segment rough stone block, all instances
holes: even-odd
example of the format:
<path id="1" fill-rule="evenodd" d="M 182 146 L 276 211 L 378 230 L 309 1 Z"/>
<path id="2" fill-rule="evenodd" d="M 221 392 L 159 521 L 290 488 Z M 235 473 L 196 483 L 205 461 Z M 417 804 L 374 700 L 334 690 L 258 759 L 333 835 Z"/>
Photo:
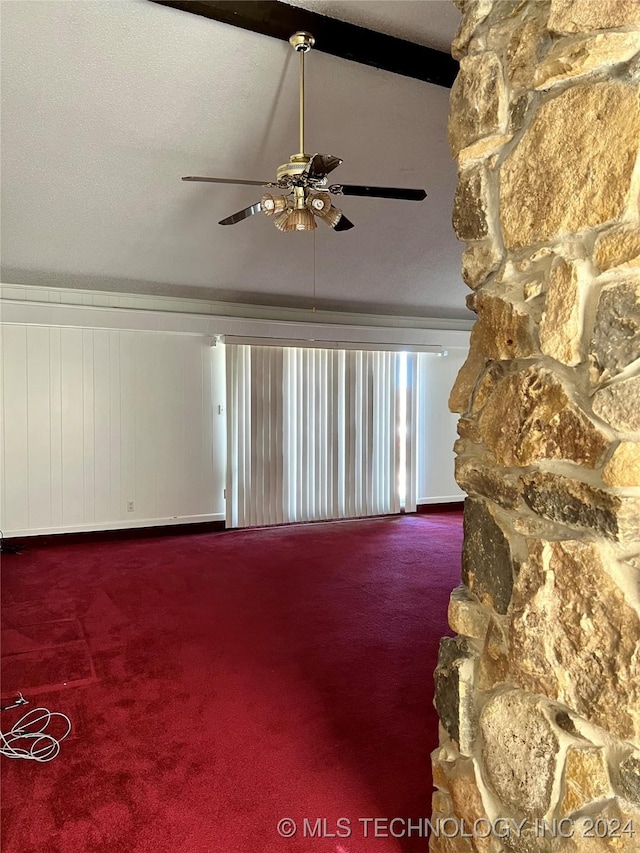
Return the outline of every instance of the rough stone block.
<path id="1" fill-rule="evenodd" d="M 464 510 L 464 539 L 462 559 L 462 578 L 464 583 L 478 598 L 481 602 L 494 608 L 498 613 L 505 614 L 510 601 L 513 585 L 514 565 L 509 540 L 486 501 L 467 497 Z"/>
<path id="2" fill-rule="evenodd" d="M 478 414 L 492 394 L 496 386 L 509 372 L 509 365 L 501 361 L 491 361 L 486 366 L 479 378 L 474 389 L 470 411 L 472 416 Z M 482 342 L 482 336 L 478 335 L 476 341 L 479 349 Z"/>
<path id="3" fill-rule="evenodd" d="M 441 640 L 437 667 L 434 673 L 435 694 L 434 701 L 441 722 L 448 734 L 457 744 L 461 753 L 467 755 L 471 754 L 476 733 L 477 720 L 474 691 L 477 663 L 479 651 L 478 646 L 470 639 L 463 637 L 446 637 Z"/>
<path id="4" fill-rule="evenodd" d="M 551 853 L 551 846 L 549 841 L 543 838 L 535 822 L 527 822 L 520 832 L 515 832 L 506 837 L 503 841 L 504 847 L 500 853 L 529 853 Z"/>
<path id="5" fill-rule="evenodd" d="M 563 234 L 568 234 L 624 217 L 630 203 L 636 204 L 640 178 L 637 173 L 632 184 L 635 163 L 640 145 L 640 105 L 637 87 L 617 82 L 604 82 L 591 85 L 575 85 L 541 105 L 517 145 L 504 162 L 500 171 L 500 217 L 505 247 L 515 249 L 550 241 Z"/>
<path id="6" fill-rule="evenodd" d="M 530 357 L 536 350 L 532 335 L 530 318 L 527 310 L 517 302 L 513 302 L 504 295 L 480 290 L 472 298 L 473 310 L 477 311 L 479 319 L 474 328 L 475 345 L 480 348 L 488 359 L 501 360 Z"/>
<path id="7" fill-rule="evenodd" d="M 640 228 L 624 224 L 612 227 L 600 234 L 596 240 L 593 257 L 596 265 L 602 272 L 619 266 L 632 267 L 640 266 Z"/>
<path id="8" fill-rule="evenodd" d="M 527 690 L 558 700 L 595 725 L 603 727 L 621 739 L 637 743 L 640 738 L 640 616 L 613 579 L 606 566 L 611 554 L 594 543 L 571 540 L 552 542 L 532 539 L 529 543 L 529 559 L 521 565 L 509 611 L 510 627 L 509 676 L 512 681 Z"/>
<path id="9" fill-rule="evenodd" d="M 489 620 L 489 612 L 465 586 L 460 586 L 451 591 L 448 609 L 448 622 L 453 631 L 464 636 L 480 640 L 484 640 Z"/>
<path id="10" fill-rule="evenodd" d="M 474 391 L 479 377 L 486 364 L 486 358 L 480 347 L 474 344 L 474 330 L 472 329 L 469 353 L 458 373 L 448 400 L 449 410 L 463 415 L 470 411 Z"/>
<path id="11" fill-rule="evenodd" d="M 498 269 L 503 257 L 503 253 L 492 240 L 488 242 L 474 244 L 468 247 L 463 254 L 462 261 L 462 277 L 466 285 L 474 290 L 486 281 L 490 275 Z"/>
<path id="12" fill-rule="evenodd" d="M 475 420 L 464 417 L 459 417 L 457 424 L 457 432 L 461 439 L 467 439 L 472 442 L 479 442 L 480 437 Z"/>
<path id="13" fill-rule="evenodd" d="M 494 0 L 491 10 L 486 20 L 482 29 L 489 31 L 489 35 L 496 30 L 501 34 L 505 32 L 510 32 L 519 19 L 519 13 L 525 15 L 530 15 L 531 5 L 528 0 Z M 548 0 L 541 0 L 540 4 L 536 4 L 544 7 Z"/>
<path id="14" fill-rule="evenodd" d="M 508 639 L 508 617 L 492 613 L 487 630 L 483 651 L 487 653 L 491 658 L 495 660 L 507 654 L 509 646 Z"/>
<path id="15" fill-rule="evenodd" d="M 506 122 L 506 113 L 505 92 L 501 64 L 497 56 L 490 52 L 479 54 L 463 58 L 460 63 L 460 70 L 451 91 L 450 102 L 450 116 L 448 126 L 449 143 L 454 157 L 458 156 L 461 150 L 485 137 L 502 133 Z"/>
<path id="16" fill-rule="evenodd" d="M 576 39 L 570 37 L 557 41 L 537 67 L 532 81 L 535 89 L 545 89 L 557 83 L 583 76 L 603 67 L 624 63 L 640 50 L 640 32 L 606 32 Z"/>
<path id="17" fill-rule="evenodd" d="M 601 463 L 609 444 L 608 439 L 569 398 L 563 386 L 551 371 L 543 368 L 531 367 L 508 376 L 499 382 L 479 416 L 478 423 L 484 443 L 494 454 L 500 466 L 526 466 L 543 459 L 563 459 L 594 468 Z"/>
<path id="18" fill-rule="evenodd" d="M 513 91 L 517 93 L 531 88 L 534 74 L 539 56 L 546 42 L 545 10 L 541 7 L 547 4 L 536 4 L 529 7 L 536 10 L 536 5 L 540 13 L 523 18 L 522 22 L 512 33 L 505 51 L 505 70 Z"/>
<path id="19" fill-rule="evenodd" d="M 527 93 L 522 95 L 510 104 L 509 111 L 508 133 L 513 135 L 521 130 L 524 126 L 528 116 L 528 111 L 532 101 L 531 93 Z"/>
<path id="20" fill-rule="evenodd" d="M 559 750 L 558 736 L 548 718 L 543 711 L 543 700 L 516 690 L 507 690 L 496 695 L 489 701 L 481 713 L 479 725 L 482 736 L 482 759 L 484 776 L 504 806 L 519 819 L 531 819 L 540 818 L 548 812 L 556 776 Z"/>
<path id="21" fill-rule="evenodd" d="M 509 645 L 507 635 L 507 626 L 505 622 L 505 617 L 499 617 L 494 614 L 489 621 L 483 649 L 479 660 L 478 681 L 478 688 L 485 691 L 490 690 L 506 681 L 508 674 L 509 661 L 508 654 Z"/>
<path id="22" fill-rule="evenodd" d="M 445 769 L 446 764 L 452 760 L 448 757 L 446 749 L 439 747 L 431 752 L 432 781 L 434 786 L 440 790 L 448 793 L 448 776 Z"/>
<path id="23" fill-rule="evenodd" d="M 434 823 L 452 817 L 452 804 L 449 796 L 445 791 L 435 790 L 432 795 L 432 819 Z M 455 847 L 456 838 L 449 839 L 442 836 L 439 837 L 432 834 L 429 839 L 429 849 L 430 853 L 461 853 Z M 469 845 L 462 853 L 474 853 L 469 841 Z"/>
<path id="24" fill-rule="evenodd" d="M 615 429 L 622 431 L 636 432 L 640 430 L 640 376 L 635 376 L 600 389 L 593 396 L 593 412 Z"/>
<path id="25" fill-rule="evenodd" d="M 640 277 L 634 277 L 611 285 L 603 289 L 600 294 L 590 351 L 596 380 L 607 380 L 618 374 L 634 361 L 640 357 Z"/>
<path id="26" fill-rule="evenodd" d="M 478 166 L 464 171 L 459 174 L 454 201 L 452 224 L 458 239 L 465 241 L 481 240 L 489 235 L 488 212 L 490 203 L 489 196 L 489 180 L 486 168 Z"/>
<path id="27" fill-rule="evenodd" d="M 630 442 L 622 441 L 618 445 L 604 468 L 602 477 L 604 484 L 615 487 L 640 487 L 640 442 Z"/>
<path id="28" fill-rule="evenodd" d="M 587 483 L 550 473 L 538 472 L 522 477 L 524 500 L 533 511 L 550 520 L 587 529 L 613 540 L 628 541 L 640 538 L 640 497 L 622 495 L 593 486 Z"/>
<path id="29" fill-rule="evenodd" d="M 472 830 L 476 821 L 482 819 L 487 822 L 487 816 L 480 791 L 477 784 L 475 766 L 473 759 L 460 757 L 455 760 L 437 760 L 433 762 L 434 775 L 442 784 L 438 786 L 444 788 L 449 794 L 452 812 L 456 817 L 459 826 L 463 826 L 466 834 Z M 489 838 L 482 838 L 482 833 L 476 833 L 471 840 L 472 847 L 476 853 L 490 853 L 493 841 Z"/>
<path id="30" fill-rule="evenodd" d="M 613 793 L 602 748 L 595 748 L 581 749 L 570 747 L 567 751 L 565 762 L 563 784 L 563 793 L 560 806 L 561 817 L 569 815 L 596 801 L 612 797 Z"/>
<path id="31" fill-rule="evenodd" d="M 458 31 L 451 45 L 451 51 L 454 58 L 461 59 L 467 53 L 471 41 L 475 32 L 480 24 L 485 20 L 493 5 L 493 0 L 473 0 L 464 3 L 464 14 Z"/>
<path id="32" fill-rule="evenodd" d="M 556 535 L 562 536 L 566 531 L 561 526 L 542 517 L 531 514 L 527 515 L 522 513 L 516 515 L 513 520 L 514 530 L 523 536 L 529 538 L 552 538 Z"/>
<path id="33" fill-rule="evenodd" d="M 519 480 L 497 467 L 494 460 L 477 455 L 459 455 L 455 461 L 455 476 L 457 484 L 468 494 L 486 497 L 505 508 L 512 509 L 519 505 L 522 492 L 522 486 Z"/>
<path id="34" fill-rule="evenodd" d="M 596 30 L 611 29 L 640 23 L 640 7 L 636 0 L 573 0 L 551 0 L 551 6 L 548 24 L 550 30 L 559 33 L 584 33 Z"/>
<path id="35" fill-rule="evenodd" d="M 488 349 L 495 353 L 499 344 L 489 344 L 487 340 L 490 335 L 486 319 L 481 318 L 476 323 L 471 331 L 469 353 L 457 376 L 448 401 L 450 410 L 462 414 L 477 413 L 493 390 L 495 383 L 505 375 L 505 369 L 502 364 L 495 362 L 487 362 L 493 357 L 487 354 Z M 514 339 L 508 338 L 509 344 L 503 344 L 507 346 L 514 343 Z"/>
<path id="36" fill-rule="evenodd" d="M 432 834 L 429 839 L 429 849 L 430 853 L 476 853 L 469 838 L 458 833 L 457 835 L 453 835 L 447 836 L 441 833 L 438 837 Z M 455 829 L 455 822 L 456 818 L 449 812 L 448 814 L 440 813 L 436 814 L 434 809 L 434 818 L 438 816 L 443 821 L 448 817 L 452 818 L 451 826 L 444 825 L 446 831 L 452 833 Z"/>
<path id="37" fill-rule="evenodd" d="M 543 353 L 565 364 L 572 366 L 577 365 L 582 360 L 581 349 L 582 318 L 586 277 L 584 270 L 584 265 L 560 259 L 551 269 L 550 278 L 545 300 L 545 305 L 539 330 L 540 348 Z"/>
<path id="38" fill-rule="evenodd" d="M 618 768 L 619 787 L 621 795 L 627 800 L 632 803 L 640 805 L 640 753 L 636 753 L 626 757 L 620 764 Z"/>

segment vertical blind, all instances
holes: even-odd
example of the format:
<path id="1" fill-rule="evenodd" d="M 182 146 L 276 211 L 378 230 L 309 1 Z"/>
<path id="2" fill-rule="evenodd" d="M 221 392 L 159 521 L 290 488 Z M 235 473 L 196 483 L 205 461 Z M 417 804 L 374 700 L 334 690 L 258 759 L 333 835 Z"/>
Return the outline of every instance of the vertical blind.
<path id="1" fill-rule="evenodd" d="M 415 510 L 416 491 L 415 450 L 415 392 L 408 393 L 416 368 L 416 355 L 386 352 L 227 344 L 227 383 L 228 441 L 226 526 L 239 527 L 301 521 L 356 517 L 399 512 L 404 499 L 406 511 Z M 401 370 L 403 358 L 407 371 Z"/>

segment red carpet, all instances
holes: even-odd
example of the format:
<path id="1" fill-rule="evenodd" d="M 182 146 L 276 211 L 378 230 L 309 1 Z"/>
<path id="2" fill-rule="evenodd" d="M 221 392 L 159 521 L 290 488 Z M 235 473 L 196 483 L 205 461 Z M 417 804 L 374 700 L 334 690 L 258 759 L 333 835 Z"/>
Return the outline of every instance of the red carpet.
<path id="1" fill-rule="evenodd" d="M 20 688 L 32 702 L 69 715 L 74 729 L 50 764 L 3 759 L 3 853 L 384 853 L 427 850 L 426 840 L 394 823 L 395 839 L 386 824 L 362 822 L 360 818 L 424 818 L 430 815 L 429 753 L 437 744 L 437 718 L 432 705 L 433 680 L 439 637 L 448 633 L 446 614 L 449 593 L 460 576 L 461 512 L 129 541 L 35 547 L 19 556 L 3 556 L 3 697 Z M 278 836 L 277 822 L 286 816 L 298 822 L 298 834 L 289 840 Z M 326 837 L 304 837 L 304 817 L 319 831 Z M 21 712 L 2 712 L 2 730 L 8 729 Z"/>

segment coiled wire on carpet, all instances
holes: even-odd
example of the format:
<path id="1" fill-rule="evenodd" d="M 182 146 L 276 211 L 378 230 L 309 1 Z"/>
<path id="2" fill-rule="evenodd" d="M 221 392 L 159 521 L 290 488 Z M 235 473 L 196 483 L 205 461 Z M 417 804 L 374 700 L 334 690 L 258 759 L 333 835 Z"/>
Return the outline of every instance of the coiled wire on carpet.
<path id="1" fill-rule="evenodd" d="M 71 730 L 71 721 L 65 714 L 58 712 L 52 712 L 45 708 L 39 707 L 29 711 L 20 718 L 8 732 L 0 732 L 0 754 L 9 758 L 34 760 L 41 763 L 53 760 L 58 754 L 60 750 L 60 744 L 69 734 Z M 62 718 L 66 729 L 62 735 L 55 736 L 45 731 L 54 718 Z M 20 692 L 19 697 L 13 704 L 0 707 L 0 712 L 29 704 Z"/>

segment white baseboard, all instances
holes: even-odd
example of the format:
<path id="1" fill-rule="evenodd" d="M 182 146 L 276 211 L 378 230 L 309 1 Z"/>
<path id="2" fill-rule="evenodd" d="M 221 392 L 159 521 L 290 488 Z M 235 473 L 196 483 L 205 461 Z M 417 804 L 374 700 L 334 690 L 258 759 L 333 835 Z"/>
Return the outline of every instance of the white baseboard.
<path id="1" fill-rule="evenodd" d="M 215 521 L 225 521 L 225 513 L 208 514 L 162 518 L 153 518 L 96 522 L 89 524 L 69 525 L 57 527 L 50 527 L 13 530 L 3 530 L 3 539 L 21 537 L 68 533 L 95 532 L 113 530 L 167 526 Z"/>
<path id="2" fill-rule="evenodd" d="M 417 505 L 448 503 L 459 503 L 463 502 L 466 496 L 462 491 L 459 495 L 453 495 L 422 497 L 417 499 Z"/>

